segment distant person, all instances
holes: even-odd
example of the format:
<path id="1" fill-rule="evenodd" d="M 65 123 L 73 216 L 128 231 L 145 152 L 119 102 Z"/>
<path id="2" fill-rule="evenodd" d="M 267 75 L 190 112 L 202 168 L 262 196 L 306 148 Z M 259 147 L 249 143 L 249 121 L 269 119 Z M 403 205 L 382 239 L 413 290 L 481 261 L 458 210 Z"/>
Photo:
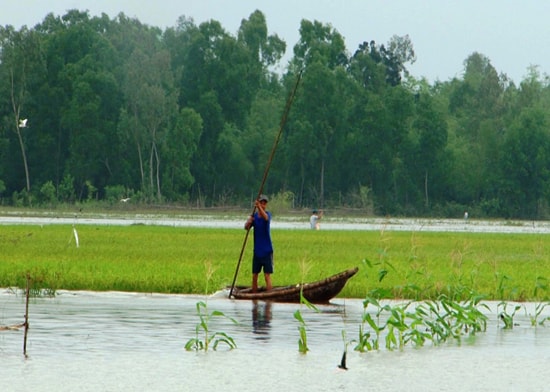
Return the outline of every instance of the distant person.
<path id="1" fill-rule="evenodd" d="M 468 221 L 469 215 L 467 211 L 465 211 L 464 214 L 464 220 L 467 221 Z"/>
<path id="2" fill-rule="evenodd" d="M 273 262 L 273 247 L 270 232 L 270 224 L 272 216 L 270 212 L 266 210 L 268 199 L 263 193 L 255 202 L 256 212 L 248 218 L 244 226 L 245 229 L 248 230 L 253 227 L 254 229 L 254 245 L 252 269 L 252 292 L 258 291 L 258 275 L 263 270 L 266 286 L 266 290 L 271 290 L 272 286 L 271 275 L 274 271 Z"/>
<path id="3" fill-rule="evenodd" d="M 319 210 L 314 209 L 310 218 L 310 226 L 312 230 L 319 230 L 320 228 L 320 221 L 322 217 L 322 212 L 317 211 Z"/>

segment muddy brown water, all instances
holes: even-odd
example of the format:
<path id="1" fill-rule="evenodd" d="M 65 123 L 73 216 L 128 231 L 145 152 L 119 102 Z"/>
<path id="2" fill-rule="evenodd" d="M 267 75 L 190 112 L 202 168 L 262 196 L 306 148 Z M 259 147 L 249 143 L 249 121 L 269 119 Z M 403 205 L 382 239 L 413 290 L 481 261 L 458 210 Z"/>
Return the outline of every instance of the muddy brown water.
<path id="1" fill-rule="evenodd" d="M 489 303 L 487 332 L 438 346 L 430 344 L 420 348 L 406 347 L 401 351 L 389 351 L 383 348 L 376 352 L 359 353 L 350 346 L 347 357 L 348 371 L 338 369 L 343 351 L 342 331 L 346 332 L 347 340 L 356 339 L 363 311 L 362 300 L 336 299 L 331 305 L 321 306 L 319 314 L 300 305 L 228 300 L 225 291 L 211 297 L 108 292 L 104 293 L 60 291 L 55 298 L 33 298 L 30 305 L 30 326 L 27 345 L 28 357 L 23 357 L 23 331 L 0 331 L 0 391 L 212 391 L 231 390 L 254 391 L 387 391 L 546 391 L 550 382 L 550 326 L 532 327 L 529 320 L 536 304 L 523 304 L 515 319 L 516 327 L 505 331 L 497 316 L 497 303 Z M 197 323 L 196 303 L 205 300 L 209 311 L 219 311 L 239 322 L 236 326 L 222 317 L 213 319 L 209 324 L 211 332 L 225 332 L 234 339 L 237 349 L 229 350 L 223 345 L 207 352 L 189 352 L 184 349 L 185 343 L 194 336 Z M 24 298 L 12 290 L 0 289 L 0 325 L 12 325 L 24 321 Z M 292 315 L 298 308 L 307 324 L 309 353 L 301 354 L 298 349 L 299 325 Z"/>

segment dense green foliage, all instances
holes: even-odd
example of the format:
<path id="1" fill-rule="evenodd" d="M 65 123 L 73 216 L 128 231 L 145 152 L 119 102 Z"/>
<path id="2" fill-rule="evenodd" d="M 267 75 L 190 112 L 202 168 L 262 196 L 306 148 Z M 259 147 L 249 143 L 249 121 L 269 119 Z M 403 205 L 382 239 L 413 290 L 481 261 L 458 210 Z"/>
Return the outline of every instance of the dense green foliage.
<path id="1" fill-rule="evenodd" d="M 283 285 L 315 281 L 356 266 L 360 268 L 341 293 L 342 297 L 365 298 L 366 294 L 380 298 L 436 299 L 443 295 L 456 300 L 469 298 L 474 294 L 490 299 L 511 300 L 548 300 L 550 296 L 548 281 L 550 274 L 550 246 L 545 235 L 527 234 L 438 233 L 425 232 L 276 230 L 273 234 L 276 251 L 274 285 Z M 245 231 L 233 229 L 179 228 L 142 225 L 128 226 L 101 226 L 76 224 L 80 244 L 77 248 L 72 227 L 68 225 L 3 226 L 1 234 L 0 287 L 24 287 L 27 273 L 31 275 L 37 286 L 55 290 L 62 289 L 103 291 L 107 290 L 195 294 L 211 293 L 231 285 L 236 269 Z M 236 284 L 251 285 L 251 243 L 245 249 Z"/>
<path id="2" fill-rule="evenodd" d="M 406 66 L 416 60 L 413 45 L 408 36 L 395 36 L 384 46 L 368 38 L 356 49 L 346 48 L 343 36 L 331 26 L 303 19 L 299 27 L 300 37 L 287 64 L 280 64 L 288 44 L 270 32 L 264 14 L 259 10 L 244 18 L 236 35 L 229 34 L 215 19 L 196 25 L 192 19 L 181 16 L 174 27 L 163 31 L 121 14 L 115 18 L 95 17 L 74 9 L 62 16 L 49 15 L 33 28 L 0 27 L 0 195 L 3 204 L 52 207 L 59 203 L 82 203 L 99 200 L 111 203 L 130 197 L 133 203 L 167 203 L 198 206 L 249 205 L 259 186 L 285 103 L 300 71 L 304 73 L 265 187 L 266 194 L 283 195 L 295 207 L 328 207 L 341 206 L 361 208 L 371 214 L 457 216 L 468 210 L 471 215 L 539 219 L 550 217 L 547 201 L 550 190 L 550 83 L 532 67 L 518 86 L 496 70 L 486 56 L 475 51 L 465 60 L 463 74 L 447 81 L 429 82 L 409 74 Z"/>

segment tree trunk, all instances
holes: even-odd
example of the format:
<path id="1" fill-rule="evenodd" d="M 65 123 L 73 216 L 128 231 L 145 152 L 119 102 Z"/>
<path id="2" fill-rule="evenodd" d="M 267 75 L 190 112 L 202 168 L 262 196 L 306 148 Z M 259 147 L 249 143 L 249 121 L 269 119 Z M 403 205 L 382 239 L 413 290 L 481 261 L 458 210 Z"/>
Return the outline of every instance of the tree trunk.
<path id="1" fill-rule="evenodd" d="M 26 179 L 26 190 L 28 194 L 27 196 L 30 197 L 30 178 L 25 148 L 19 124 L 20 118 L 20 114 L 22 98 L 24 93 L 22 88 L 16 103 L 15 86 L 15 82 L 14 78 L 13 69 L 11 69 L 11 96 L 12 106 L 14 114 L 15 119 L 16 131 L 18 138 L 21 150 L 23 160 Z"/>
<path id="2" fill-rule="evenodd" d="M 16 127 L 16 128 L 22 155 L 23 160 L 26 179 L 26 189 L 29 194 L 30 191 L 30 178 L 25 149 L 20 129 L 18 123 Z"/>
<path id="3" fill-rule="evenodd" d="M 154 153 L 155 151 L 156 169 L 156 181 L 157 193 L 157 197 L 159 202 L 161 201 L 161 197 L 160 178 L 160 160 L 159 156 L 158 151 L 155 143 Z"/>

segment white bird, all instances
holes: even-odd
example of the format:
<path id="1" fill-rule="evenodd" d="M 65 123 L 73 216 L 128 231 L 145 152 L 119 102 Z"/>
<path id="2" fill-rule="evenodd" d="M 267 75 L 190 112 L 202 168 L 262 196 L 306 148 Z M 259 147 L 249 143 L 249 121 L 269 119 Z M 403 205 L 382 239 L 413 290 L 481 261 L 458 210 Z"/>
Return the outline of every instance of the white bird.
<path id="1" fill-rule="evenodd" d="M 122 198 L 120 201 L 125 203 L 129 201 L 131 199 L 129 198 Z"/>
<path id="2" fill-rule="evenodd" d="M 19 126 L 20 128 L 24 128 L 27 127 L 27 123 L 28 119 L 21 119 L 19 122 Z"/>

